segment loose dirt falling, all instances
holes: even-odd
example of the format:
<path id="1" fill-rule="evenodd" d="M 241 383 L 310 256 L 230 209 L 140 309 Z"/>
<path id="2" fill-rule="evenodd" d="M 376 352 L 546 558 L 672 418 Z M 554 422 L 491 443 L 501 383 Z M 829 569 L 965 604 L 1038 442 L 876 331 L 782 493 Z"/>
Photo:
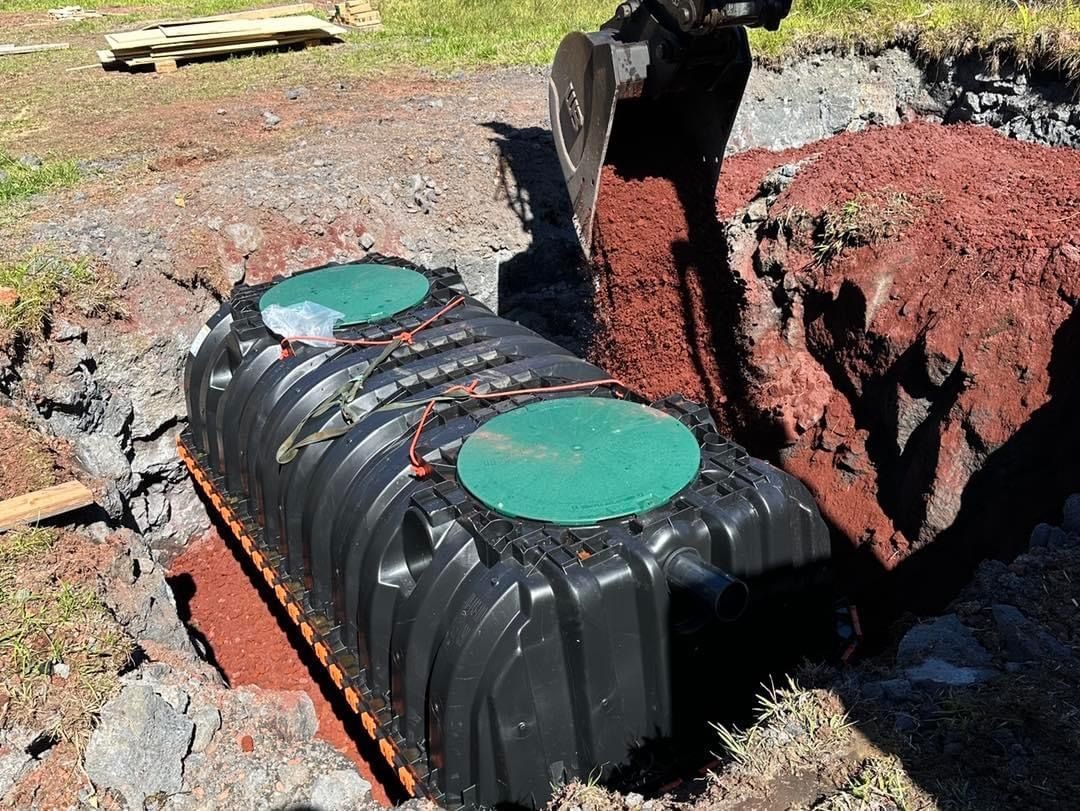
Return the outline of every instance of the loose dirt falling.
<path id="1" fill-rule="evenodd" d="M 169 579 L 180 603 L 181 617 L 205 640 L 212 652 L 213 661 L 233 686 L 252 685 L 271 690 L 302 691 L 308 694 L 314 705 L 319 725 L 317 735 L 355 763 L 362 776 L 371 783 L 372 797 L 385 806 L 391 805 L 386 790 L 357 745 L 359 725 L 347 715 L 347 708 L 337 701 L 333 687 L 320 671 L 313 657 L 305 657 L 277 616 L 277 606 L 265 599 L 228 543 L 213 530 L 190 544 L 171 566 Z"/>

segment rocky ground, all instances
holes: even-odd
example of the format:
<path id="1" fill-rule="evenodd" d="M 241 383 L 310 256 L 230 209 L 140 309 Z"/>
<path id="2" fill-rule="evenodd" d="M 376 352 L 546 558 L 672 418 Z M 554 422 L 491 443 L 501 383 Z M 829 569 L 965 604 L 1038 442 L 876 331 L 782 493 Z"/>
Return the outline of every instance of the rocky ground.
<path id="1" fill-rule="evenodd" d="M 382 807 L 356 765 L 319 735 L 320 721 L 311 698 L 303 689 L 269 690 L 254 686 L 231 686 L 207 660 L 208 649 L 181 622 L 165 570 L 142 537 L 129 529 L 113 529 L 100 539 L 69 529 L 25 528 L 0 534 L 0 657 L 4 671 L 0 681 L 0 801 L 8 808 L 172 808 L 253 807 L 349 809 Z M 0 435 L 12 440 L 1 448 L 5 487 L 41 486 L 76 475 L 86 478 L 63 440 L 46 440 L 9 411 L 0 414 Z"/>
<path id="2" fill-rule="evenodd" d="M 231 285 L 373 251 L 457 266 L 474 292 L 504 313 L 577 350 L 590 345 L 600 361 L 646 388 L 707 396 L 746 442 L 764 437 L 784 464 L 813 466 L 820 497 L 840 529 L 864 519 L 829 500 L 830 492 L 865 492 L 881 458 L 930 455 L 939 428 L 958 432 L 981 466 L 994 457 L 995 443 L 1054 398 L 1065 409 L 1054 369 L 1016 367 L 1010 401 L 977 400 L 938 362 L 948 399 L 926 381 L 902 380 L 894 403 L 859 349 L 879 349 L 864 305 L 862 325 L 826 317 L 824 305 L 843 294 L 899 312 L 907 299 L 878 302 L 879 279 L 858 269 L 895 243 L 841 206 L 864 189 L 828 183 L 804 157 L 836 149 L 835 166 L 847 166 L 861 144 L 895 136 L 885 129 L 782 156 L 754 153 L 728 163 L 722 213 L 736 216 L 712 247 L 736 257 L 741 299 L 757 307 L 735 346 L 783 349 L 746 367 L 743 389 L 730 388 L 707 355 L 673 360 L 663 353 L 687 345 L 688 323 L 704 337 L 722 325 L 700 280 L 681 292 L 658 274 L 679 233 L 649 234 L 632 221 L 621 247 L 645 250 L 628 285 L 634 302 L 650 297 L 654 308 L 613 315 L 618 284 L 583 275 L 546 123 L 546 76 L 540 71 L 518 70 L 455 77 L 323 83 L 139 109 L 124 121 L 93 122 L 80 137 L 105 145 L 107 158 L 83 162 L 78 186 L 35 201 L 0 237 L 4 257 L 21 257 L 36 246 L 65 258 L 87 257 L 110 306 L 60 298 L 38 328 L 5 337 L 0 359 L 0 482 L 14 493 L 77 474 L 94 488 L 100 508 L 74 514 L 63 533 L 47 541 L 0 534 L 0 559 L 18 562 L 17 579 L 41 589 L 1 587 L 10 612 L 66 583 L 77 587 L 108 645 L 110 678 L 79 694 L 69 685 L 74 664 L 44 647 L 27 674 L 2 684 L 0 798 L 14 807 L 374 807 L 383 797 L 329 702 L 226 548 L 205 533 L 208 517 L 175 456 L 174 439 L 185 422 L 179 380 L 192 337 Z M 1060 530 L 1040 530 L 1031 553 L 1010 564 L 983 564 L 974 596 L 954 605 L 950 615 L 907 633 L 896 657 L 888 649 L 853 671 L 804 673 L 804 689 L 774 693 L 759 733 L 728 735 L 733 764 L 707 786 L 706 803 L 761 807 L 767 794 L 790 806 L 832 796 L 835 808 L 857 807 L 863 794 L 899 790 L 915 800 L 974 805 L 1029 784 L 1066 803 L 1070 786 L 1048 770 L 1072 747 L 1064 691 L 1072 687 L 1071 644 L 1074 517 Z M 996 201 L 1017 210 L 990 237 L 1038 246 L 1057 238 L 1053 262 L 1033 249 L 1030 263 L 970 252 L 961 270 L 941 270 L 967 293 L 948 300 L 962 316 L 965 297 L 982 299 L 992 283 L 1045 310 L 1042 321 L 1025 316 L 944 355 L 993 366 L 997 344 L 1041 335 L 1072 322 L 1074 156 L 1040 151 L 1038 160 L 1006 162 L 1029 196 Z M 1079 125 L 1043 96 L 983 75 L 938 97 L 906 78 L 909 67 L 884 62 L 863 77 L 879 91 L 829 108 L 798 141 L 922 114 L 980 121 L 1028 138 L 1069 142 Z M 906 204 L 873 193 L 867 201 L 908 234 L 949 216 L 958 230 L 992 217 L 994 157 L 1017 150 L 949 129 L 950 156 L 970 163 L 934 203 L 929 189 L 899 187 Z M 923 175 L 939 170 L 932 148 L 941 129 L 927 125 L 866 174 L 881 192 L 880 174 L 914 162 L 904 150 L 917 141 Z M 898 505 L 882 504 L 872 495 L 859 508 L 874 511 L 875 551 L 892 549 L 895 532 L 922 543 L 922 528 L 891 527 Z M 863 412 L 897 414 L 907 415 L 880 444 L 868 439 Z M 677 190 L 626 206 L 640 216 L 682 209 Z M 1066 492 L 1023 481 L 1038 498 L 1030 523 L 1057 508 Z M 904 357 L 929 331 L 913 317 L 886 354 Z M 804 66 L 799 98 L 809 105 L 832 80 Z M 750 385 L 776 365 L 794 370 L 790 391 Z M 984 726 L 987 737 L 963 768 L 941 769 Z M 1054 698 L 1017 714 L 1009 708 L 1036 695 L 1009 687 L 1017 681 Z M 969 480 L 947 471 L 920 482 L 919 499 L 941 481 L 959 487 Z M 846 365 L 825 370 L 814 354 L 836 344 Z M 53 128 L 38 140 L 60 149 L 80 130 Z M 799 330 L 798 307 L 816 313 L 827 330 Z M 604 793 L 587 786 L 564 804 L 586 807 Z M 11 715 L 29 683 L 38 713 Z M 1009 226 L 1049 207 L 1030 235 Z M 83 695 L 92 712 L 75 714 L 60 695 Z M 664 360 L 636 379 L 633 357 Z M 257 654 L 277 650 L 283 666 L 270 672 Z M 650 339 L 639 353 L 626 350 L 646 326 Z M 1018 651 L 1017 640 L 1039 639 L 1040 651 Z M 928 499 L 916 513 L 948 517 Z M 821 234 L 831 234 L 827 260 L 819 263 Z M 781 131 L 770 120 L 738 131 Z M 219 607 L 238 589 L 252 599 Z M 791 256 L 773 255 L 780 233 Z M 945 204 L 968 201 L 962 217 Z M 793 413 L 791 402 L 825 415 Z M 993 409 L 1008 403 L 1007 423 Z M 807 218 L 784 220 L 797 207 Z"/>
<path id="3" fill-rule="evenodd" d="M 554 804 L 561 811 L 636 808 L 648 810 L 725 808 L 845 810 L 849 809 L 1010 808 L 1053 808 L 1071 804 L 1080 786 L 1072 764 L 1080 751 L 1074 697 L 1080 684 L 1080 662 L 1075 655 L 1080 632 L 1080 495 L 1067 499 L 1059 525 L 1040 524 L 1032 534 L 1029 549 L 1009 563 L 986 561 L 945 613 L 920 622 L 909 616 L 893 629 L 894 639 L 880 652 L 866 655 L 852 667 L 806 665 L 789 681 L 766 687 L 761 696 L 756 721 L 746 729 L 718 728 L 716 746 L 721 760 L 706 775 L 658 798 L 612 794 L 593 784 L 567 787 Z"/>

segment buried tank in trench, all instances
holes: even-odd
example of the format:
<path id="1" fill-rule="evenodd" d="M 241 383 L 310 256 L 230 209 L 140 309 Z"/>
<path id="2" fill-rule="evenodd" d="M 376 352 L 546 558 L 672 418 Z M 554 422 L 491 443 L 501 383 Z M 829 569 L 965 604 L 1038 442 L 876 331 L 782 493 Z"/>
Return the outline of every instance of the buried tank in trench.
<path id="1" fill-rule="evenodd" d="M 641 745 L 673 734 L 681 646 L 737 619 L 749 603 L 808 588 L 829 557 L 828 532 L 803 485 L 717 435 L 709 411 L 676 395 L 648 404 L 594 366 L 476 302 L 453 272 L 379 259 L 357 265 L 323 266 L 268 285 L 238 287 L 198 335 L 187 358 L 185 382 L 189 424 L 180 441 L 181 456 L 333 679 L 409 793 L 453 806 L 541 805 L 561 782 L 597 776 L 628 762 Z M 309 301 L 340 313 L 331 341 L 274 334 L 263 321 L 271 304 L 293 311 Z"/>

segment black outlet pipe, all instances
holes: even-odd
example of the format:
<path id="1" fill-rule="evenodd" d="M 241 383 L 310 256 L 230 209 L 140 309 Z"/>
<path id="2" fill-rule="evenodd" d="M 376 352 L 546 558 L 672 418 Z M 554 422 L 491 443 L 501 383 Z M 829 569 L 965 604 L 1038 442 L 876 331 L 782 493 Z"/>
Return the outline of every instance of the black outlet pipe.
<path id="1" fill-rule="evenodd" d="M 669 558 L 665 567 L 666 578 L 672 590 L 684 593 L 694 598 L 723 622 L 734 622 L 744 613 L 749 601 L 749 591 L 746 584 L 704 561 L 696 551 L 690 549 L 678 550 Z"/>

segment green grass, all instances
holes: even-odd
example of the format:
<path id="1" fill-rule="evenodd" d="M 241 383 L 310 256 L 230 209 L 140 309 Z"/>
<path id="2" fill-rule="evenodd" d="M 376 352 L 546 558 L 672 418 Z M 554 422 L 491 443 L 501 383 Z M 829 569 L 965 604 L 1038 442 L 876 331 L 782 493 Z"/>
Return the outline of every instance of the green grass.
<path id="1" fill-rule="evenodd" d="M 1080 77 L 1080 3 L 1075 0 L 1049 0 L 1025 3 L 1015 0 L 795 0 L 794 9 L 777 32 L 751 31 L 753 49 L 768 61 L 796 53 L 833 48 L 876 50 L 892 43 L 906 43 L 928 59 L 980 50 L 996 57 L 1015 57 L 1022 65 L 1060 66 Z M 351 46 L 340 61 L 356 70 L 420 67 L 444 70 L 490 65 L 543 65 L 549 62 L 563 34 L 573 30 L 594 30 L 613 14 L 617 0 L 588 0 L 554 3 L 549 0 L 381 0 L 384 33 L 348 35 Z M 244 0 L 129 0 L 127 15 L 82 23 L 68 31 L 104 31 L 124 20 L 208 15 L 258 6 Z M 55 5 L 55 0 L 9 0 L 4 9 L 16 11 L 43 11 Z M 85 0 L 85 8 L 115 7 L 115 0 Z"/>
<path id="2" fill-rule="evenodd" d="M 924 58 L 939 59 L 946 56 L 981 52 L 996 58 L 1015 58 L 1021 66 L 1060 67 L 1075 78 L 1080 78 L 1080 4 L 1075 0 L 1050 0 L 1026 3 L 1009 0 L 950 0 L 927 2 L 920 0 L 795 0 L 795 7 L 778 32 L 754 31 L 750 37 L 756 53 L 771 60 L 795 53 L 835 48 L 875 51 L 891 44 L 907 44 Z"/>
<path id="3" fill-rule="evenodd" d="M 914 221 L 916 210 L 906 195 L 900 192 L 885 190 L 876 195 L 862 194 L 833 209 L 826 209 L 813 225 L 815 232 L 813 250 L 820 264 L 827 264 L 847 249 L 876 243 L 893 237 Z"/>
<path id="4" fill-rule="evenodd" d="M 871 811 L 875 809 L 895 809 L 899 811 L 928 807 L 923 803 L 925 797 L 920 796 L 905 771 L 901 760 L 895 756 L 872 757 L 863 762 L 842 789 L 813 805 L 813 811 Z"/>
<path id="5" fill-rule="evenodd" d="M 89 736 L 95 714 L 118 688 L 118 674 L 133 649 L 94 587 L 57 576 L 65 565 L 65 549 L 55 550 L 61 541 L 55 530 L 31 527 L 0 534 L 0 689 L 9 696 L 5 713 L 15 721 L 43 731 L 81 747 Z"/>
<path id="6" fill-rule="evenodd" d="M 79 170 L 74 160 L 61 160 L 45 161 L 39 167 L 25 165 L 15 158 L 0 151 L 0 208 L 25 199 L 45 191 L 74 184 L 79 178 Z"/>
<path id="7" fill-rule="evenodd" d="M 754 723 L 745 730 L 714 724 L 720 742 L 728 757 L 737 765 L 762 773 L 776 761 L 777 750 L 783 747 L 788 757 L 810 759 L 834 746 L 848 734 L 848 719 L 836 697 L 821 690 L 804 689 L 790 676 L 785 686 L 767 685 L 758 697 Z"/>
<path id="8" fill-rule="evenodd" d="M 70 298 L 75 306 L 88 315 L 107 314 L 115 310 L 115 291 L 111 280 L 98 274 L 87 260 L 61 257 L 39 248 L 18 259 L 0 264 L 0 287 L 14 291 L 14 302 L 0 304 L 0 341 L 15 336 L 28 338 L 40 333 L 52 311 L 66 297 Z"/>

